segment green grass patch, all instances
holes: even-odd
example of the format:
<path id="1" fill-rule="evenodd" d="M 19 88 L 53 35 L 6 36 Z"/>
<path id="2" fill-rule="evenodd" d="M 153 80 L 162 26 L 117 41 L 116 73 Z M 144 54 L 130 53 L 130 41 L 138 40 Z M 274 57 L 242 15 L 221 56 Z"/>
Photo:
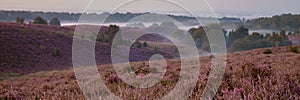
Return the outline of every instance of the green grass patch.
<path id="1" fill-rule="evenodd" d="M 0 72 L 0 81 L 5 80 L 10 78 L 22 76 L 21 75 L 20 73 L 15 73 L 11 72 L 11 73 L 4 72 Z"/>

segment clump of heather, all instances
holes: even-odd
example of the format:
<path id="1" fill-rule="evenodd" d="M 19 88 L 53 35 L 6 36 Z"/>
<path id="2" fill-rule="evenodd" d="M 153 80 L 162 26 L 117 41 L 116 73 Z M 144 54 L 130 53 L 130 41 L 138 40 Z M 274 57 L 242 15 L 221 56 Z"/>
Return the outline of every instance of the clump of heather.
<path id="1" fill-rule="evenodd" d="M 289 47 L 289 51 L 293 52 L 294 53 L 298 53 L 298 48 L 296 47 Z"/>
<path id="2" fill-rule="evenodd" d="M 236 67 L 231 66 L 226 69 L 225 75 L 221 86 L 216 98 L 223 99 L 229 98 L 234 99 L 295 99 L 299 98 L 299 91 L 297 87 L 299 87 L 299 79 L 300 77 L 298 73 L 294 71 L 290 71 L 290 69 L 288 68 L 295 69 L 290 66 L 284 66 L 284 64 L 276 64 L 273 61 L 274 65 L 270 62 L 248 62 L 244 61 L 235 65 L 237 65 Z"/>
<path id="3" fill-rule="evenodd" d="M 295 100 L 300 99 L 300 61 L 299 63 L 300 55 L 298 54 L 289 53 L 287 47 L 278 47 L 270 50 L 274 51 L 271 55 L 261 54 L 266 49 L 259 49 L 248 51 L 233 53 L 228 54 L 227 64 L 225 70 L 224 77 L 219 88 L 216 88 L 217 93 L 214 97 L 214 99 L 232 99 L 236 100 L 243 99 L 255 100 L 276 99 L 290 99 Z M 0 81 L 0 99 L 80 99 L 85 99 L 76 82 L 76 78 L 74 75 L 73 70 L 60 70 L 60 71 L 36 73 L 15 78 Z M 159 99 L 168 94 L 174 87 L 179 80 L 181 69 L 179 60 L 175 59 L 176 60 L 168 60 L 166 73 L 161 81 L 153 87 L 142 89 L 127 84 L 119 78 L 111 64 L 98 66 L 99 72 L 107 88 L 116 95 L 125 100 L 135 100 L 140 99 L 144 100 L 155 99 Z M 201 66 L 200 74 L 195 88 L 191 88 L 192 93 L 189 96 L 189 100 L 198 100 L 202 95 L 210 74 L 212 64 L 210 56 L 200 58 Z M 121 73 L 131 73 L 136 74 L 144 78 L 148 77 L 149 72 L 153 72 L 153 74 L 159 75 L 163 73 L 159 69 L 153 69 L 153 67 L 149 67 L 149 63 L 137 62 L 132 62 L 130 67 L 128 66 L 121 70 Z M 87 96 L 95 96 L 102 93 L 96 91 L 91 91 Z M 190 82 L 186 81 L 182 86 L 189 86 Z M 97 85 L 91 84 L 92 88 L 97 88 Z M 181 74 L 188 74 L 190 73 L 184 72 Z M 94 82 L 86 81 L 92 83 Z"/>
<path id="4" fill-rule="evenodd" d="M 268 49 L 267 49 L 262 53 L 267 54 L 272 54 L 272 50 Z"/>

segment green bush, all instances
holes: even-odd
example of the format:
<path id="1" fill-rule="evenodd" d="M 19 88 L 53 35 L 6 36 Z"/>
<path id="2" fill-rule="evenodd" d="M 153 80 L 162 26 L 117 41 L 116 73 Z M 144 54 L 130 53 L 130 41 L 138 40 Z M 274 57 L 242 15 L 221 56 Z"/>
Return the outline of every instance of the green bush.
<path id="1" fill-rule="evenodd" d="M 49 23 L 49 25 L 57 26 L 61 26 L 60 20 L 57 18 L 52 18 Z"/>
<path id="2" fill-rule="evenodd" d="M 154 52 L 158 52 L 158 49 L 155 45 L 154 48 Z"/>
<path id="3" fill-rule="evenodd" d="M 294 53 L 298 53 L 298 48 L 296 47 L 289 47 L 289 51 L 293 52 Z"/>
<path id="4" fill-rule="evenodd" d="M 148 46 L 147 42 L 144 42 L 143 45 L 143 47 L 147 47 Z"/>
<path id="5" fill-rule="evenodd" d="M 140 41 L 136 41 L 135 43 L 135 47 L 138 48 L 142 48 L 142 43 L 141 45 Z"/>
<path id="6" fill-rule="evenodd" d="M 16 19 L 15 19 L 17 23 L 22 24 L 24 23 L 24 18 L 17 17 Z"/>
<path id="7" fill-rule="evenodd" d="M 52 54 L 56 57 L 61 57 L 61 55 L 62 57 L 61 52 L 59 48 L 55 48 L 54 50 L 54 54 Z"/>
<path id="8" fill-rule="evenodd" d="M 267 49 L 262 53 L 267 54 L 272 54 L 272 51 L 269 49 Z"/>
<path id="9" fill-rule="evenodd" d="M 214 55 L 210 55 L 210 59 L 216 58 L 216 56 Z"/>
<path id="10" fill-rule="evenodd" d="M 33 24 L 46 24 L 47 25 L 48 24 L 47 20 L 46 20 L 39 16 L 38 16 L 30 23 Z"/>

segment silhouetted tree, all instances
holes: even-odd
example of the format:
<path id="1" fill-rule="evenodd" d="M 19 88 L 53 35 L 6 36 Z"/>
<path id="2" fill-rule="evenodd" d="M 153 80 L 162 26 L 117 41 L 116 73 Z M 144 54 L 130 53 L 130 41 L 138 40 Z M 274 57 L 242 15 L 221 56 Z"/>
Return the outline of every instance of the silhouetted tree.
<path id="1" fill-rule="evenodd" d="M 200 27 L 198 28 L 192 28 L 188 31 L 191 35 L 195 42 L 197 47 L 199 48 L 203 48 L 207 46 L 208 44 L 209 46 L 208 39 L 206 33 L 203 28 L 204 27 Z"/>
<path id="2" fill-rule="evenodd" d="M 50 22 L 49 21 L 49 25 L 57 26 L 61 26 L 61 24 L 58 18 L 52 18 Z"/>
<path id="3" fill-rule="evenodd" d="M 235 31 L 233 31 L 229 32 L 228 39 L 228 44 L 227 42 L 228 47 L 231 46 L 232 43 L 238 39 L 244 38 L 245 37 L 249 35 L 249 30 L 243 26 L 238 27 Z"/>
<path id="4" fill-rule="evenodd" d="M 48 24 L 47 20 L 43 19 L 43 18 L 39 16 L 37 17 L 30 23 L 35 24 Z"/>
<path id="5" fill-rule="evenodd" d="M 298 30 L 300 26 L 300 15 L 287 14 L 283 14 L 279 16 L 274 16 L 270 18 L 260 18 L 254 19 L 247 21 L 245 25 L 249 28 L 252 29 L 268 29 L 275 30 L 282 29 L 292 31 Z"/>
<path id="6" fill-rule="evenodd" d="M 23 24 L 24 22 L 24 18 L 17 17 L 16 19 L 16 23 L 18 23 Z"/>
<path id="7" fill-rule="evenodd" d="M 143 47 L 147 47 L 148 46 L 147 42 L 144 42 L 143 45 Z"/>
<path id="8" fill-rule="evenodd" d="M 114 38 L 115 38 L 115 36 L 119 30 L 120 29 L 119 26 L 115 25 L 110 25 L 108 29 L 105 33 L 99 35 L 97 39 L 98 40 L 100 41 L 98 42 L 111 43 L 112 43 Z"/>
<path id="9" fill-rule="evenodd" d="M 233 42 L 229 49 L 229 51 L 239 51 L 248 50 L 252 49 L 253 43 L 250 41 L 246 39 L 240 38 L 242 39 L 237 39 L 237 40 Z"/>

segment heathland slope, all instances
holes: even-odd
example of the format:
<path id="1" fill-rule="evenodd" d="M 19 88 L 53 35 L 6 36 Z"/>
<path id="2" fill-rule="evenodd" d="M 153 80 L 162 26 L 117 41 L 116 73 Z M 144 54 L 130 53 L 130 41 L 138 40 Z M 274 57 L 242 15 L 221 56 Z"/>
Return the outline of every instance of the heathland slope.
<path id="1" fill-rule="evenodd" d="M 227 61 L 226 69 L 223 80 L 215 98 L 222 99 L 300 99 L 300 73 L 299 75 L 300 67 L 300 54 L 289 51 L 288 47 L 276 47 L 272 48 L 268 48 L 273 52 L 270 54 L 266 54 L 263 52 L 267 49 L 258 49 L 227 54 Z M 5 80 L 0 83 L 0 97 L 14 99 L 22 98 L 33 99 L 65 99 L 69 98 L 76 99 L 83 99 L 83 96 L 76 82 L 76 78 L 74 75 L 73 70 L 62 70 L 58 71 L 54 71 L 40 72 Z M 122 80 L 117 77 L 111 65 L 105 65 L 99 66 L 99 73 L 101 73 L 103 79 L 109 89 L 114 93 L 124 99 L 150 99 L 159 98 L 168 93 L 174 86 L 179 76 L 180 68 L 180 61 L 176 60 L 168 60 L 168 71 L 161 82 L 155 87 L 147 89 L 138 89 L 125 84 Z M 199 59 L 201 62 L 201 68 L 198 82 L 189 98 L 194 100 L 199 99 L 202 94 L 204 88 L 209 74 L 211 64 L 210 62 L 213 57 L 202 57 Z M 147 62 L 138 62 L 136 63 L 132 63 L 134 72 L 143 75 L 147 74 L 149 69 Z M 159 70 L 157 73 L 160 74 Z"/>
<path id="2" fill-rule="evenodd" d="M 0 23 L 0 72 L 10 73 L 11 72 L 21 74 L 25 74 L 40 71 L 58 70 L 63 69 L 67 69 L 72 67 L 72 44 L 73 38 L 74 26 L 68 27 L 60 27 L 44 25 L 17 24 L 14 23 Z M 172 58 L 172 56 L 166 53 L 158 51 L 154 51 L 150 49 L 136 48 L 132 47 L 129 55 L 134 56 L 130 60 L 134 62 L 139 61 L 145 61 L 149 59 L 153 54 L 158 53 L 166 56 L 166 58 Z M 111 63 L 110 59 L 111 45 L 104 43 L 95 43 L 95 50 L 96 60 L 97 64 L 106 64 Z M 107 29 L 105 26 L 103 29 Z M 103 32 L 104 30 L 100 30 Z"/>

